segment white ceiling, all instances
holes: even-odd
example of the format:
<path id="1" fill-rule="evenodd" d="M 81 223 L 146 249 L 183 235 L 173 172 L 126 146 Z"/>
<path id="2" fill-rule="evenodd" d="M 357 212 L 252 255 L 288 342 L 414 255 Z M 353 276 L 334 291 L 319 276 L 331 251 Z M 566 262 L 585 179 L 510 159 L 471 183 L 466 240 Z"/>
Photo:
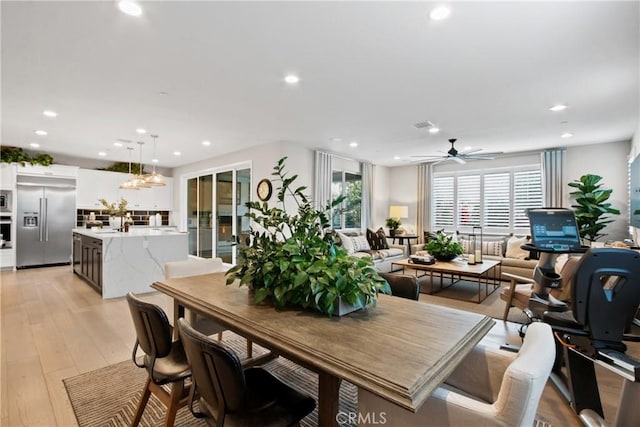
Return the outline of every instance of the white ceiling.
<path id="1" fill-rule="evenodd" d="M 121 14 L 113 1 L 93 2 L 1 2 L 2 35 L 2 144 L 29 148 L 30 141 L 42 144 L 38 151 L 98 159 L 97 151 L 107 151 L 106 160 L 128 161 L 127 149 L 112 146 L 118 138 L 140 140 L 134 129 L 141 127 L 158 134 L 158 156 L 161 166 L 174 167 L 255 145 L 284 140 L 386 165 L 406 164 L 392 157 L 435 153 L 449 149 L 448 138 L 459 138 L 459 148 L 470 146 L 492 151 L 514 152 L 539 148 L 628 140 L 638 128 L 640 88 L 639 2 L 451 2 L 452 16 L 446 21 L 429 21 L 428 12 L 435 3 L 415 2 L 144 2 L 142 18 Z M 415 128 L 412 124 L 429 120 L 443 129 L 437 136 Z M 302 80 L 297 87 L 287 86 L 282 79 L 287 72 L 297 72 Z M 556 103 L 567 103 L 570 109 L 554 114 L 547 109 Z M 52 120 L 41 115 L 44 109 L 56 110 L 60 116 Z M 148 144 L 143 152 L 147 164 L 152 154 Z M 48 137 L 35 136 L 36 129 L 49 131 Z M 564 131 L 575 133 L 572 139 L 559 138 Z M 209 148 L 201 146 L 203 139 L 213 142 Z M 357 148 L 348 147 L 351 140 L 360 142 Z"/>

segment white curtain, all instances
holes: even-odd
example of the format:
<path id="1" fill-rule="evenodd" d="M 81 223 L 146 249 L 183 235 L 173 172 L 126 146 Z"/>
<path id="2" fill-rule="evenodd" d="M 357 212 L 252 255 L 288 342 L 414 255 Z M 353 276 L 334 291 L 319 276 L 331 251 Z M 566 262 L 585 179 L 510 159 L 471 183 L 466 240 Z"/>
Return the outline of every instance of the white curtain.
<path id="1" fill-rule="evenodd" d="M 361 230 L 365 233 L 367 228 L 371 226 L 372 222 L 373 200 L 373 194 L 374 178 L 373 165 L 364 161 L 361 165 L 362 169 L 362 190 L 361 213 Z"/>
<path id="2" fill-rule="evenodd" d="M 563 207 L 564 201 L 564 174 L 566 155 L 566 148 L 556 149 L 546 150 L 541 153 L 542 177 L 542 184 L 544 207 Z"/>
<path id="3" fill-rule="evenodd" d="M 429 231 L 431 226 L 430 213 L 430 196 L 431 182 L 433 170 L 433 165 L 430 163 L 423 163 L 418 165 L 417 207 L 417 219 L 416 230 L 419 242 L 423 242 L 424 231 Z"/>
<path id="4" fill-rule="evenodd" d="M 331 200 L 332 167 L 332 155 L 319 151 L 315 151 L 315 171 L 314 194 L 314 203 L 317 209 L 323 210 Z"/>

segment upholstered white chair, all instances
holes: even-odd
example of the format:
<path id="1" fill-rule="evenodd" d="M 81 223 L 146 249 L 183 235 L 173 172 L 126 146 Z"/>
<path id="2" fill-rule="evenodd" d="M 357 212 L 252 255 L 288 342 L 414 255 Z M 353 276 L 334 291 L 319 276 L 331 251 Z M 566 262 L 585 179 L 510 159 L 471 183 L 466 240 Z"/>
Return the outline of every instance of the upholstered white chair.
<path id="1" fill-rule="evenodd" d="M 437 388 L 416 413 L 412 413 L 365 390 L 359 388 L 359 397 L 358 412 L 362 414 L 371 413 L 385 413 L 385 426 L 431 425 L 436 426 L 524 426 L 529 427 L 533 425 L 539 401 L 554 362 L 555 348 L 551 327 L 544 323 L 537 322 L 529 325 L 522 347 L 517 354 L 501 350 L 480 344 L 463 360 L 443 385 Z"/>

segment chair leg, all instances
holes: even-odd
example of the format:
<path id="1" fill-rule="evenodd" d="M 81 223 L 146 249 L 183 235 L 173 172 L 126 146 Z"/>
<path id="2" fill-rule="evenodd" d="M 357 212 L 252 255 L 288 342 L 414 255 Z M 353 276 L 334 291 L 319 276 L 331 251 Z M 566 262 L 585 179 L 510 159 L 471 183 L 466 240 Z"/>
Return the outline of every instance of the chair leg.
<path id="1" fill-rule="evenodd" d="M 148 376 L 145 386 L 144 390 L 137 408 L 135 416 L 131 424 L 131 427 L 136 427 L 139 423 L 143 414 L 151 393 L 150 386 L 151 380 Z"/>
<path id="2" fill-rule="evenodd" d="M 512 306 L 512 303 L 515 291 L 516 283 L 514 280 L 511 280 L 509 290 L 508 288 L 507 295 L 507 299 L 503 316 L 503 321 L 507 321 L 507 316 L 508 318 L 509 311 Z"/>
<path id="3" fill-rule="evenodd" d="M 181 401 L 184 389 L 184 380 L 173 383 L 171 387 L 171 392 L 169 404 L 167 408 L 167 412 L 165 420 L 165 427 L 172 427 L 174 423 L 177 412 L 180 407 L 180 401 Z"/>

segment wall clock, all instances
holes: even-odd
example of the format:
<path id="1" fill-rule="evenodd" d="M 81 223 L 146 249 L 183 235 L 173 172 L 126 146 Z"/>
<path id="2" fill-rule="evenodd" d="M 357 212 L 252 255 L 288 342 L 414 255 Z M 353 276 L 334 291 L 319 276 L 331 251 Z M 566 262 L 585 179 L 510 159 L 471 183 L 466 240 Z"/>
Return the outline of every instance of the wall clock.
<path id="1" fill-rule="evenodd" d="M 270 180 L 266 179 L 263 179 L 258 183 L 257 188 L 257 192 L 258 198 L 262 201 L 267 201 L 271 198 L 272 192 L 272 184 Z"/>

